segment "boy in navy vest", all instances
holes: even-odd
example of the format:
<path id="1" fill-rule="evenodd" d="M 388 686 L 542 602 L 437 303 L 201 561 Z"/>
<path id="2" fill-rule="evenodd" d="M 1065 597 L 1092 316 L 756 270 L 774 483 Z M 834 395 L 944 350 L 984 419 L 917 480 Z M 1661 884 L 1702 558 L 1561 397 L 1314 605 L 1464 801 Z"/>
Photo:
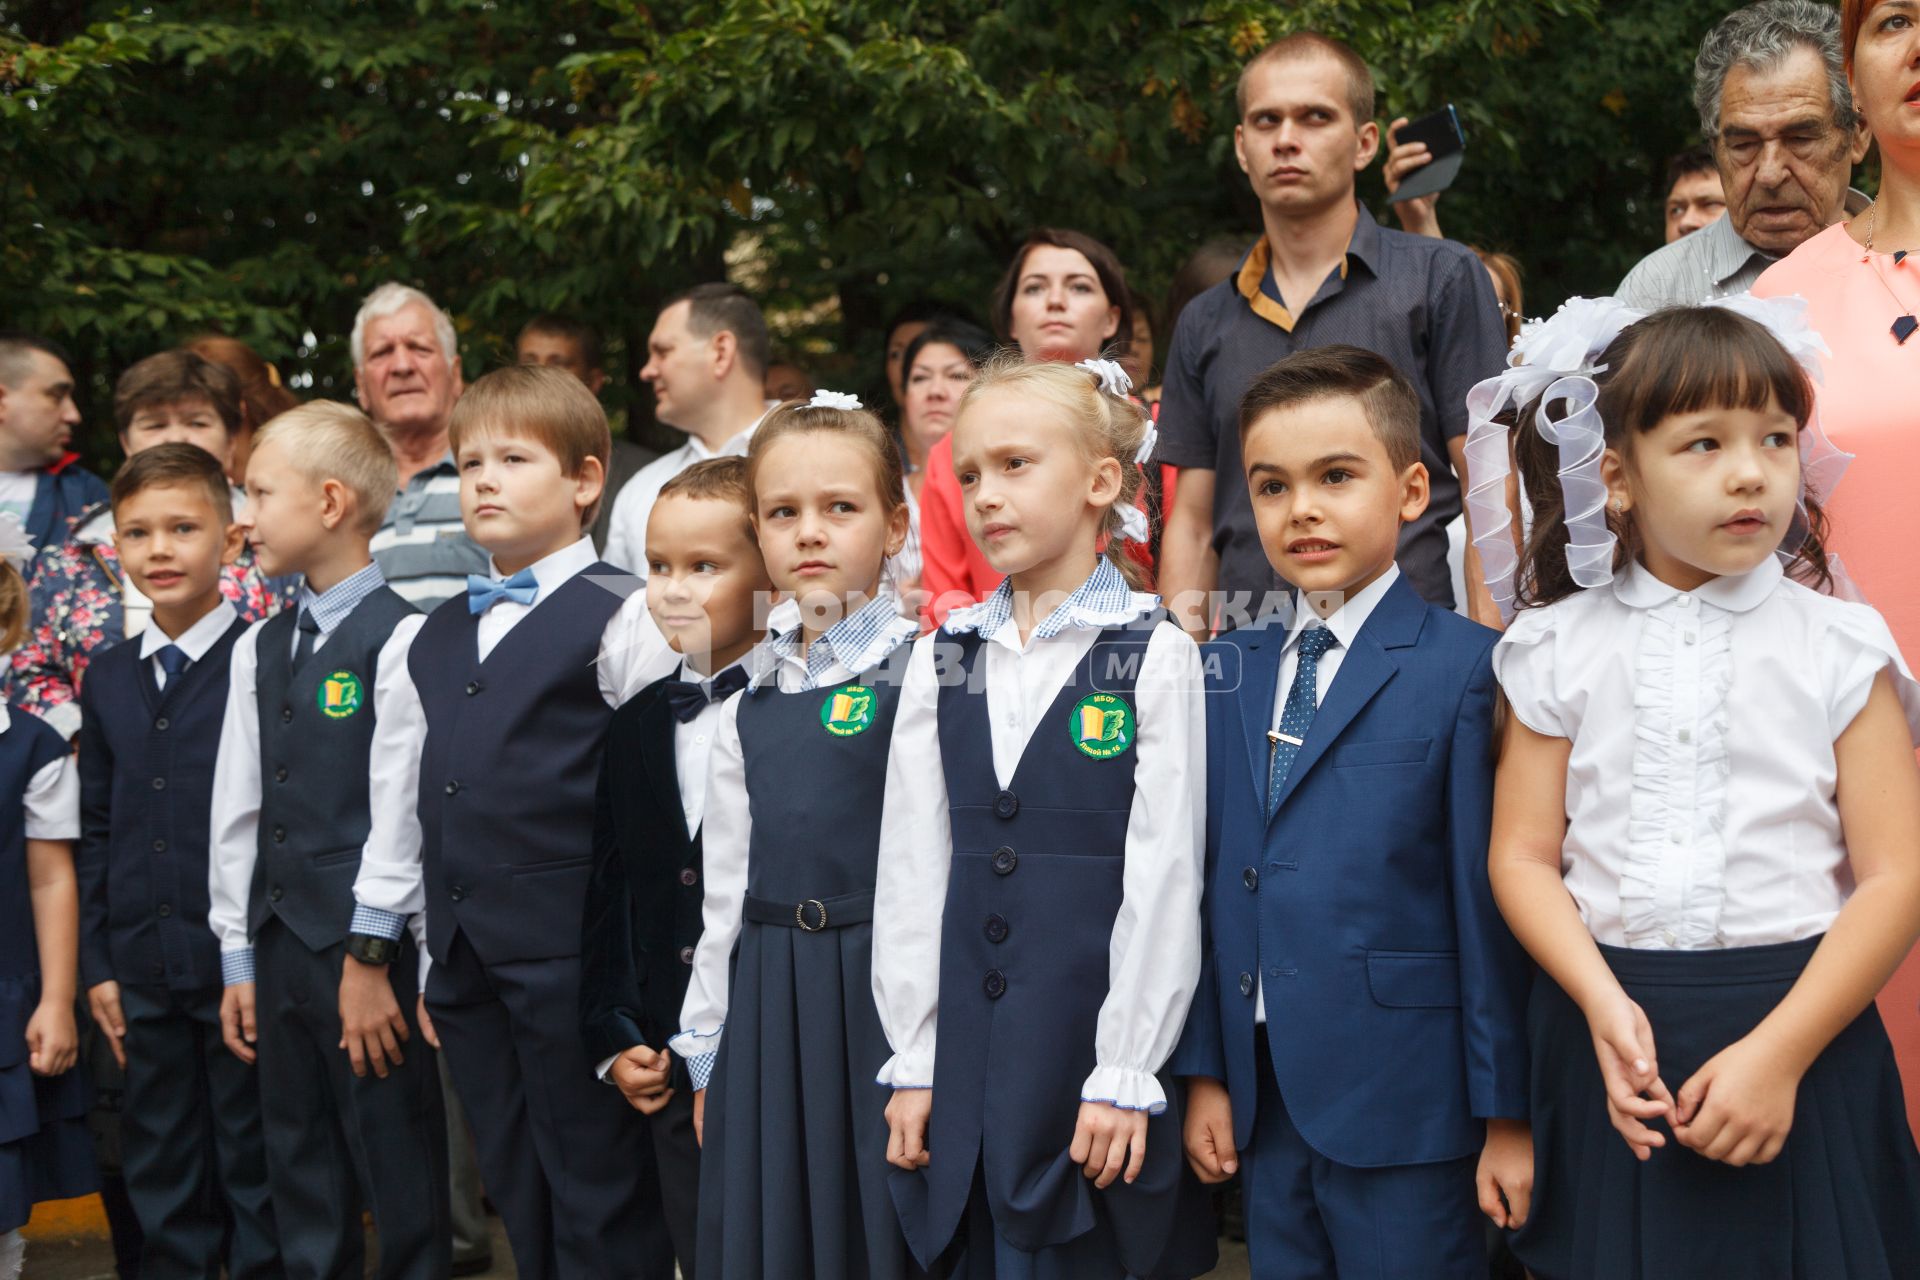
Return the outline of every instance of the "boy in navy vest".
<path id="1" fill-rule="evenodd" d="M 703 888 L 701 845 L 708 761 L 721 705 L 748 680 L 746 657 L 766 634 L 756 617 L 756 601 L 772 589 L 751 525 L 751 501 L 744 458 L 726 457 L 698 462 L 665 484 L 649 515 L 645 548 L 648 609 L 682 663 L 677 671 L 640 692 L 613 715 L 596 793 L 592 875 L 588 884 L 582 944 L 581 1030 L 600 1077 L 616 1087 L 649 1121 L 668 1225 L 682 1276 L 694 1277 L 699 1148 L 694 1131 L 691 1080 L 666 1043 L 676 1032 L 702 924 Z"/>
<path id="2" fill-rule="evenodd" d="M 106 649 L 92 666 L 81 696 L 79 751 L 83 824 L 76 863 L 82 900 L 80 962 L 93 1016 L 126 1075 L 121 1144 L 127 1192 L 143 1231 L 142 1271 L 155 1276 L 217 1275 L 223 1266 L 231 1280 L 269 1280 L 281 1271 L 267 1182 L 257 1073 L 221 1048 L 221 982 L 216 942 L 207 927 L 209 815 L 215 759 L 227 696 L 230 653 L 246 625 L 221 593 L 221 570 L 235 561 L 243 544 L 219 460 L 194 445 L 168 442 L 129 458 L 110 487 L 115 546 L 128 579 L 152 604 L 152 619 L 139 638 Z"/>
<path id="3" fill-rule="evenodd" d="M 1189 1080 L 1184 1143 L 1202 1181 L 1222 1182 L 1243 1165 L 1249 1262 L 1258 1276 L 1484 1279 L 1488 1266 L 1476 1204 L 1502 1228 L 1525 1218 L 1531 1181 L 1524 1009 L 1532 968 L 1494 907 L 1487 870 L 1492 799 L 1493 631 L 1422 601 L 1393 563 L 1401 528 L 1426 509 L 1427 475 L 1419 459 L 1419 400 L 1407 379 L 1377 354 L 1339 344 L 1289 356 L 1258 377 L 1241 404 L 1241 455 L 1261 544 L 1275 571 L 1296 590 L 1296 605 L 1214 641 L 1207 665 L 1223 686 L 1208 693 L 1206 932 L 1201 983 L 1169 1070 Z"/>
<path id="4" fill-rule="evenodd" d="M 428 1052 L 386 1054 L 373 1077 L 349 1071 L 336 999 L 352 908 L 352 885 L 371 824 L 369 755 L 376 724 L 383 724 L 421 615 L 387 586 L 367 547 L 396 488 L 396 466 L 384 438 L 364 415 L 344 405 L 317 401 L 280 415 L 259 437 L 248 464 L 250 537 L 265 573 L 303 576 L 297 606 L 250 628 L 233 647 L 228 700 L 214 779 L 210 925 L 222 948 L 224 1040 L 236 1056 L 259 1065 L 269 1180 L 285 1275 L 301 1280 L 361 1275 L 364 1246 L 360 1208 L 370 1208 L 379 1236 L 379 1278 L 437 1280 L 450 1272 L 450 1235 L 445 1127 L 436 1065 Z M 382 976 L 409 1000 L 419 981 L 417 947 L 396 947 Z M 403 1019 L 393 1034 L 411 1036 Z"/>
<path id="5" fill-rule="evenodd" d="M 586 533 L 599 507 L 610 444 L 605 415 L 590 391 L 562 369 L 515 365 L 476 380 L 457 404 L 449 424 L 467 533 L 490 554 L 492 572 L 431 613 L 405 657 L 406 716 L 383 717 L 374 746 L 375 822 L 353 891 L 357 902 L 338 996 L 350 1052 L 376 1064 L 393 1050 L 405 1022 L 378 964 L 409 918 L 423 913 L 431 967 L 419 1018 L 430 1042 L 444 1047 L 454 1084 L 472 1121 L 483 1179 L 503 1218 L 521 1280 L 671 1276 L 673 1264 L 645 1122 L 616 1089 L 599 1081 L 580 1034 L 581 927 L 592 860 L 595 786 L 612 709 L 677 666 L 631 577 L 597 559 Z"/>

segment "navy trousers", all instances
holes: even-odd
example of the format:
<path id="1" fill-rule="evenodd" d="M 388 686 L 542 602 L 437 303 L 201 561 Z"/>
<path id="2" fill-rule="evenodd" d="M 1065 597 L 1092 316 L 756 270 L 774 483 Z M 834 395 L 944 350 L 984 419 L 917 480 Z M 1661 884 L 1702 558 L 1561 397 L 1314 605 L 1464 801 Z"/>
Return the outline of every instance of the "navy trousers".
<path id="1" fill-rule="evenodd" d="M 1256 1029 L 1259 1093 L 1252 1143 L 1241 1153 L 1249 1259 L 1254 1274 L 1266 1280 L 1450 1280 L 1484 1280 L 1488 1273 L 1483 1228 L 1475 1184 L 1476 1157 L 1431 1164 L 1361 1168 L 1336 1163 L 1313 1149 L 1295 1127 L 1277 1085 L 1264 1026 Z"/>

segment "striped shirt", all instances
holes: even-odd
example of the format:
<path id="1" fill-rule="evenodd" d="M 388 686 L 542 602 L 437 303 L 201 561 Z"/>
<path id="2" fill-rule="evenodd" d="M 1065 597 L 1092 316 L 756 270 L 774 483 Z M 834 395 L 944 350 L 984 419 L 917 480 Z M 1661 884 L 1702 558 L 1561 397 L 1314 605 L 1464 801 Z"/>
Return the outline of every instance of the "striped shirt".
<path id="1" fill-rule="evenodd" d="M 487 574 L 489 555 L 468 537 L 461 516 L 459 473 L 450 450 L 439 462 L 413 475 L 397 493 L 382 525 L 370 541 L 370 549 L 387 582 L 401 596 L 425 612 L 465 590 L 468 573 Z"/>
<path id="2" fill-rule="evenodd" d="M 1669 306 L 1698 305 L 1716 298 L 1747 293 L 1764 272 L 1783 256 L 1753 245 L 1735 231 L 1730 213 L 1650 253 L 1628 272 L 1615 291 L 1621 300 L 1630 306 L 1649 311 Z M 1863 193 L 1849 188 L 1845 202 L 1848 216 L 1863 211 L 1869 201 Z"/>

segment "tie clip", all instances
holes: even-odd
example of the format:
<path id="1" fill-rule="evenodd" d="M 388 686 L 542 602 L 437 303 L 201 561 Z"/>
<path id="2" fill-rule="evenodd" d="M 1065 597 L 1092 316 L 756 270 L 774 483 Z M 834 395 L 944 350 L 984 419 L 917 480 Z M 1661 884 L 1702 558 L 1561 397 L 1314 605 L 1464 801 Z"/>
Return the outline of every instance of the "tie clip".
<path id="1" fill-rule="evenodd" d="M 1276 745 L 1283 741 L 1291 745 L 1298 747 L 1303 745 L 1304 739 L 1283 733 L 1276 729 L 1267 731 L 1267 736 L 1271 745 Z"/>

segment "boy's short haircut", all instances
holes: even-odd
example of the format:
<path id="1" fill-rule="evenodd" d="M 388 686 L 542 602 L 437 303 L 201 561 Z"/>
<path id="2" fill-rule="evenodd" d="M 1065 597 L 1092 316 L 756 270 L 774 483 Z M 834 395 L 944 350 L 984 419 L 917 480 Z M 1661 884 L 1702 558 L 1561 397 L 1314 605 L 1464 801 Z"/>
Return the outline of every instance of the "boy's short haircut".
<path id="1" fill-rule="evenodd" d="M 536 315 L 523 326 L 516 338 L 516 346 L 530 334 L 541 334 L 571 342 L 577 347 L 582 365 L 589 369 L 601 368 L 603 358 L 603 344 L 598 330 L 581 320 L 556 313 L 547 312 Z"/>
<path id="2" fill-rule="evenodd" d="M 254 450 L 276 441 L 287 451 L 290 464 L 316 483 L 335 478 L 356 498 L 357 516 L 356 531 L 370 538 L 381 526 L 398 487 L 398 469 L 388 441 L 368 417 L 357 408 L 340 402 L 319 400 L 305 403 L 272 419 L 262 431 Z"/>
<path id="3" fill-rule="evenodd" d="M 1274 364 L 1257 377 L 1244 396 L 1240 407 L 1239 432 L 1242 445 L 1253 424 L 1268 413 L 1319 400 L 1350 399 L 1358 401 L 1397 474 L 1420 461 L 1420 407 L 1417 393 L 1405 375 L 1379 354 L 1351 345 L 1337 344 L 1300 351 Z"/>
<path id="4" fill-rule="evenodd" d="M 578 477 L 587 458 L 598 459 L 603 479 L 607 476 L 612 442 L 606 414 L 597 397 L 576 377 L 561 369 L 543 366 L 509 365 L 493 370 L 470 385 L 455 404 L 449 423 L 449 445 L 457 459 L 464 439 L 496 430 L 538 442 L 556 455 L 564 477 Z M 600 499 L 582 513 L 582 529 L 591 526 L 608 495 L 603 491 Z"/>
<path id="5" fill-rule="evenodd" d="M 1348 82 L 1347 101 L 1356 129 L 1374 120 L 1376 88 L 1373 73 L 1363 58 L 1346 42 L 1313 30 L 1302 30 L 1290 34 L 1266 46 L 1244 66 L 1237 85 L 1236 94 L 1239 118 L 1244 120 L 1247 110 L 1247 78 L 1254 69 L 1269 62 L 1293 60 L 1315 56 L 1329 57 L 1342 67 Z"/>
<path id="6" fill-rule="evenodd" d="M 147 489 L 161 487 L 199 487 L 204 491 L 223 525 L 233 521 L 232 497 L 227 476 L 218 460 L 197 445 L 173 441 L 156 445 L 129 457 L 113 477 L 109 494 L 111 508 L 116 514 L 126 501 Z"/>
<path id="7" fill-rule="evenodd" d="M 753 500 L 745 457 L 727 456 L 707 459 L 693 464 L 671 478 L 662 487 L 655 502 L 672 496 L 730 502 L 739 508 L 745 533 L 749 541 L 757 541 L 752 522 Z"/>
<path id="8" fill-rule="evenodd" d="M 184 348 L 157 353 L 134 364 L 122 373 L 115 386 L 113 412 L 118 433 L 127 434 L 134 416 L 144 409 L 173 405 L 192 399 L 204 399 L 212 405 L 230 435 L 238 434 L 242 425 L 242 392 L 238 376 L 231 369 Z"/>

